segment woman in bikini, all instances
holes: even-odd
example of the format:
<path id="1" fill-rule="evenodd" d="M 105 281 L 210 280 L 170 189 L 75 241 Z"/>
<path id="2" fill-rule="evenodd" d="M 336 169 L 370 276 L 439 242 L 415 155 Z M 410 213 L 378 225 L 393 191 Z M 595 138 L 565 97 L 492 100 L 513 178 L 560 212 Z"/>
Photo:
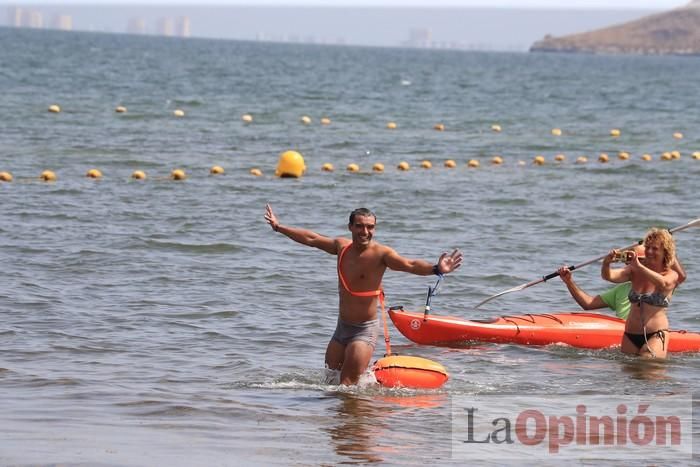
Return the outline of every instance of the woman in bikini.
<path id="1" fill-rule="evenodd" d="M 667 230 L 651 229 L 644 238 L 645 258 L 643 264 L 634 251 L 625 251 L 627 266 L 619 269 L 611 269 L 611 264 L 620 253 L 618 250 L 612 250 L 604 260 L 601 272 L 604 279 L 616 283 L 631 281 L 632 286 L 629 295 L 631 307 L 621 344 L 622 353 L 635 354 L 645 358 L 666 358 L 668 346 L 668 320 L 666 311 L 670 303 L 670 298 L 679 281 L 678 274 L 673 266 L 675 262 L 675 244 L 671 235 Z"/>

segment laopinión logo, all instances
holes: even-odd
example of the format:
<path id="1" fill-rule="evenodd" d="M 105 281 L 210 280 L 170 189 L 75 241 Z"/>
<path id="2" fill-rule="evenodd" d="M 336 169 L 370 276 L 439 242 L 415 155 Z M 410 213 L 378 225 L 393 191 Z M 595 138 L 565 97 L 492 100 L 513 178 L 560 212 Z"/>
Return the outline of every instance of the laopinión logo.
<path id="1" fill-rule="evenodd" d="M 692 395 L 656 396 L 555 396 L 485 396 L 452 398 L 452 454 L 455 459 L 589 459 L 604 460 L 658 459 L 666 463 L 671 460 L 687 460 L 692 458 Z"/>

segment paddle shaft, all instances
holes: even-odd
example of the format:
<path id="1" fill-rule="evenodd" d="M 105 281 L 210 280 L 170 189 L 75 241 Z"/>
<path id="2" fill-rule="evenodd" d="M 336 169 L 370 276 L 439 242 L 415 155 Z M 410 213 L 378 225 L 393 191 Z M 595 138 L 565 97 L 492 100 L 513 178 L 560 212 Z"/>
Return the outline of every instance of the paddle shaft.
<path id="1" fill-rule="evenodd" d="M 424 309 L 424 320 L 426 320 L 430 312 L 431 302 L 432 297 L 436 294 L 438 288 L 443 277 L 441 274 L 438 278 L 436 283 L 434 287 L 428 287 L 428 292 Z"/>
<path id="2" fill-rule="evenodd" d="M 476 305 L 474 308 L 478 308 L 484 304 L 498 297 L 508 293 L 522 290 L 559 276 L 559 272 L 555 271 L 539 279 L 507 290 L 499 293 L 488 298 Z M 693 227 L 700 226 L 700 218 L 699 218 L 682 225 L 668 230 L 671 234 Z M 576 265 L 570 266 L 567 268 L 571 271 L 581 268 L 604 259 L 607 255 L 607 253 L 600 256 Z M 637 245 L 642 244 L 643 240 L 642 240 L 620 249 L 624 250 L 632 248 Z"/>

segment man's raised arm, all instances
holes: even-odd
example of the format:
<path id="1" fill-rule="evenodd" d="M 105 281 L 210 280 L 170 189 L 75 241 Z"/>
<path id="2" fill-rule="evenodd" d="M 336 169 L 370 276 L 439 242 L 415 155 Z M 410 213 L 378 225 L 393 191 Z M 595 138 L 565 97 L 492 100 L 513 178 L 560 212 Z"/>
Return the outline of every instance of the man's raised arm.
<path id="1" fill-rule="evenodd" d="M 265 219 L 274 231 L 278 232 L 299 243 L 326 251 L 327 253 L 337 255 L 337 246 L 335 240 L 332 238 L 324 236 L 310 230 L 282 225 L 277 218 L 269 204 L 266 205 Z"/>
<path id="2" fill-rule="evenodd" d="M 385 262 L 388 267 L 393 270 L 407 272 L 419 275 L 424 275 L 437 274 L 441 275 L 449 273 L 460 267 L 462 262 L 463 256 L 459 250 L 454 250 L 451 254 L 443 253 L 436 264 L 432 264 L 426 261 L 418 259 L 410 259 L 402 257 L 396 253 L 393 249 L 388 248 L 385 257 Z"/>

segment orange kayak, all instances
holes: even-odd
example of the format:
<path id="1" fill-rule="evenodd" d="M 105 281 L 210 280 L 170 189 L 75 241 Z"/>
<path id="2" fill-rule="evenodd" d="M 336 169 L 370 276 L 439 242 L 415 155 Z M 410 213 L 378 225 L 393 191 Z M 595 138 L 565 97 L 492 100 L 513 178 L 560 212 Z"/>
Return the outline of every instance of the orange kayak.
<path id="1" fill-rule="evenodd" d="M 425 318 L 423 312 L 412 312 L 393 308 L 388 311 L 392 321 L 397 329 L 408 339 L 419 344 L 444 344 L 473 341 L 503 343 L 513 343 L 527 345 L 544 345 L 560 343 L 580 348 L 597 349 L 612 347 L 620 344 L 624 330 L 625 320 L 600 314 L 583 312 L 540 314 L 506 315 L 484 320 L 468 320 L 461 317 L 429 315 Z M 671 330 L 668 339 L 670 352 L 691 352 L 700 351 L 700 333 L 678 330 Z"/>

